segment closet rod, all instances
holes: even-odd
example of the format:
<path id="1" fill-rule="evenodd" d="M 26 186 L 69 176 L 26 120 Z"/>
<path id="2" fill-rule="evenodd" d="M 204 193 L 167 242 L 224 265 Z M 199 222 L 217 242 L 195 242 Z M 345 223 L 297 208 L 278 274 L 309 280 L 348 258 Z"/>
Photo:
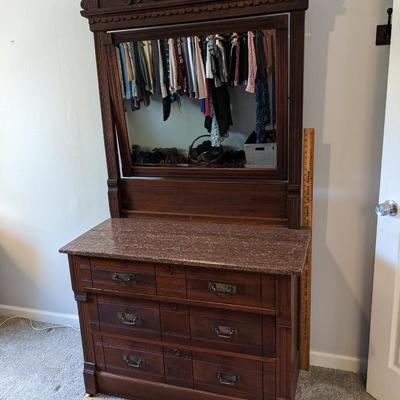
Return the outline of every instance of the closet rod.
<path id="1" fill-rule="evenodd" d="M 216 20 L 211 22 L 202 22 L 192 23 L 141 28 L 124 31 L 112 31 L 108 32 L 112 38 L 112 43 L 117 44 L 131 41 L 142 40 L 151 40 L 165 38 L 183 37 L 187 36 L 223 33 L 241 32 L 251 30 L 266 30 L 270 29 L 281 30 L 288 30 L 288 14 L 281 14 L 276 16 L 260 16 L 240 18 L 234 18 L 226 20 Z"/>

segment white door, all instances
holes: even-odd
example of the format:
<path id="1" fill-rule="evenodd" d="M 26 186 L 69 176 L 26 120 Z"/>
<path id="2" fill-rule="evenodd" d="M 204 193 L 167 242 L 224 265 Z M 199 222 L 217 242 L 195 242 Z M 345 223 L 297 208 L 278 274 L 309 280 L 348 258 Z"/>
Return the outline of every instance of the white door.
<path id="1" fill-rule="evenodd" d="M 378 217 L 375 269 L 371 326 L 367 388 L 368 392 L 378 400 L 400 400 L 400 209 L 398 216 L 387 215 Z M 386 115 L 381 180 L 380 197 L 381 203 L 392 200 L 400 204 L 400 0 L 394 0 L 394 17 L 390 58 Z M 390 214 L 390 207 L 385 207 L 380 210 L 381 214 Z"/>

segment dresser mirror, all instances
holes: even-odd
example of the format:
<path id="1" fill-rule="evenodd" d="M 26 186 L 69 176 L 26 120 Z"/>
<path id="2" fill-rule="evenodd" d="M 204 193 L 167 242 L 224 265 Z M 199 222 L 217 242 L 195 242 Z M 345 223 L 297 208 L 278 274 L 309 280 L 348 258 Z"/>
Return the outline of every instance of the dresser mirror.
<path id="1" fill-rule="evenodd" d="M 111 78 L 114 109 L 123 176 L 128 177 L 158 177 L 169 176 L 182 177 L 191 176 L 247 178 L 253 176 L 280 179 L 287 179 L 288 159 L 288 15 L 279 15 L 216 21 L 212 25 L 201 23 L 113 32 L 108 34 L 111 39 L 108 54 L 109 74 Z"/>

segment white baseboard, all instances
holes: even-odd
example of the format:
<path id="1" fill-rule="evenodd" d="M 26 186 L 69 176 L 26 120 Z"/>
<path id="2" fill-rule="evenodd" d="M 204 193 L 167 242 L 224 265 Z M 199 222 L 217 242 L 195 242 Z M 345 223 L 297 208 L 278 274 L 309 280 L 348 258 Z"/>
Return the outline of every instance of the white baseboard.
<path id="1" fill-rule="evenodd" d="M 311 351 L 311 365 L 314 366 L 334 369 L 353 372 L 360 373 L 367 373 L 367 360 L 359 358 L 340 355 L 335 354 Z"/>
<path id="2" fill-rule="evenodd" d="M 59 325 L 72 326 L 79 329 L 79 320 L 77 314 L 65 314 L 27 308 L 4 305 L 0 305 L 0 315 L 7 317 L 15 316 L 22 317 L 26 317 L 36 321 Z"/>

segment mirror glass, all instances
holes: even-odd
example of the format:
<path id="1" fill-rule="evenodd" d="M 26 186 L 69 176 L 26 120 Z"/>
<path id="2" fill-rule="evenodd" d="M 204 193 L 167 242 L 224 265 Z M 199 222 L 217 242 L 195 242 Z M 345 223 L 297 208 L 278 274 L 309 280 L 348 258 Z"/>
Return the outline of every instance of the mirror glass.
<path id="1" fill-rule="evenodd" d="M 135 166 L 151 167 L 214 168 L 249 168 L 276 169 L 278 156 L 277 133 L 276 58 L 276 30 L 271 30 L 258 31 L 120 43 L 116 48 L 121 88 L 123 94 L 133 162 Z"/>

